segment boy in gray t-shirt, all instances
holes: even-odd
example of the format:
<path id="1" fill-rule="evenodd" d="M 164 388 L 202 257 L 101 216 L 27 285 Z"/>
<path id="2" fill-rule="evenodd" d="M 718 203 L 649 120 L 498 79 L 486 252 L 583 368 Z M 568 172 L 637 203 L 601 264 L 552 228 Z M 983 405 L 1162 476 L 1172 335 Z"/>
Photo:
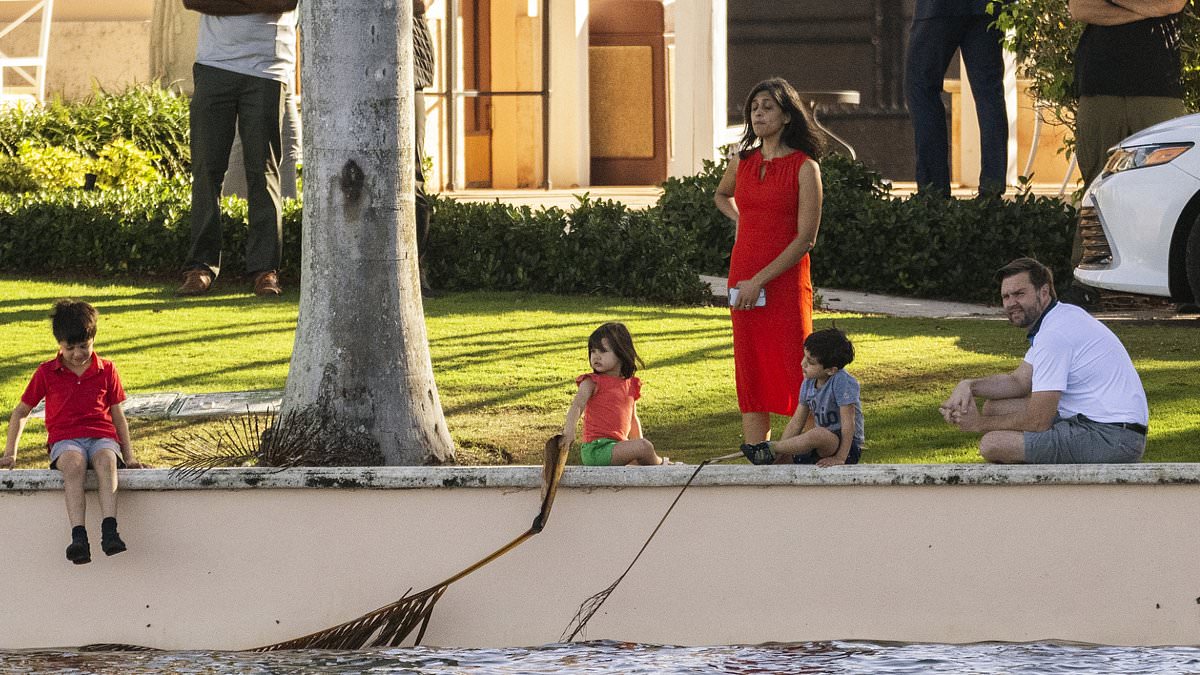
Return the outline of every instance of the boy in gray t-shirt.
<path id="1" fill-rule="evenodd" d="M 800 391 L 800 401 L 792 418 L 785 428 L 779 441 L 766 441 L 753 445 L 742 445 L 741 450 L 753 464 L 787 463 L 814 464 L 821 467 L 858 463 L 864 441 L 864 428 L 858 380 L 842 369 L 854 359 L 853 346 L 843 332 L 834 327 L 810 334 L 804 343 L 803 380 Z M 816 424 L 808 431 L 802 432 L 810 414 Z"/>

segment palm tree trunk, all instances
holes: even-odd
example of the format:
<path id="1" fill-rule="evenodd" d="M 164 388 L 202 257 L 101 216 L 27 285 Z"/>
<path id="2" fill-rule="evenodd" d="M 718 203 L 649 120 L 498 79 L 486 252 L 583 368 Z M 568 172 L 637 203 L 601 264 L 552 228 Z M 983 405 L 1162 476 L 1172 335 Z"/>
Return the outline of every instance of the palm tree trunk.
<path id="1" fill-rule="evenodd" d="M 304 118 L 304 217 L 301 300 L 295 344 L 280 419 L 292 412 L 311 413 L 340 422 L 344 432 L 370 434 L 378 443 L 386 465 L 438 463 L 453 459 L 454 453 L 433 376 L 420 293 L 414 219 L 413 97 L 411 3 L 371 0 L 305 0 L 300 3 L 301 21 L 302 107 Z"/>

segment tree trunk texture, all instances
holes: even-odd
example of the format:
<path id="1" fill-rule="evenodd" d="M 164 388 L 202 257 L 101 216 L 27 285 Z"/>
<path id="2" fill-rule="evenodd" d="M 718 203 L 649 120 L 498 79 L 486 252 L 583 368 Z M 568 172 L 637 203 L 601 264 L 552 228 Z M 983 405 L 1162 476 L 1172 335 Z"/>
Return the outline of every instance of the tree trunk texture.
<path id="1" fill-rule="evenodd" d="M 306 0 L 300 3 L 301 21 L 302 106 L 305 128 L 302 286 L 298 325 L 280 419 L 294 412 L 317 414 L 338 421 L 347 433 L 367 433 L 378 441 L 386 465 L 414 465 L 452 461 L 454 453 L 433 376 L 419 284 L 414 218 L 412 4 L 404 0 Z"/>

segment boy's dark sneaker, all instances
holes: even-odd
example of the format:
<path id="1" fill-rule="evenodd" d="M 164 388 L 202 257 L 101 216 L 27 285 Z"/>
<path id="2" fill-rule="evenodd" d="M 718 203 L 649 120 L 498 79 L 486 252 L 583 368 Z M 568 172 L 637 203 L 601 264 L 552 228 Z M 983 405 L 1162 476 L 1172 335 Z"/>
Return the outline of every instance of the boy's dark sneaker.
<path id="1" fill-rule="evenodd" d="M 102 539 L 101 543 L 102 549 L 107 556 L 111 556 L 126 550 L 126 546 L 119 536 L 117 529 L 117 522 L 115 517 L 105 517 L 101 523 L 102 535 Z"/>
<path id="2" fill-rule="evenodd" d="M 752 464 L 759 465 L 772 464 L 775 460 L 775 455 L 771 450 L 769 441 L 765 441 L 757 444 L 743 444 L 740 449 L 745 456 Z"/>
<path id="3" fill-rule="evenodd" d="M 111 556 L 123 552 L 127 550 L 126 545 L 116 531 L 103 533 L 101 544 L 103 552 L 108 556 Z"/>
<path id="4" fill-rule="evenodd" d="M 90 546 L 87 540 L 73 539 L 72 543 L 66 548 L 66 556 L 68 560 L 77 565 L 89 563 L 91 561 L 90 550 Z"/>

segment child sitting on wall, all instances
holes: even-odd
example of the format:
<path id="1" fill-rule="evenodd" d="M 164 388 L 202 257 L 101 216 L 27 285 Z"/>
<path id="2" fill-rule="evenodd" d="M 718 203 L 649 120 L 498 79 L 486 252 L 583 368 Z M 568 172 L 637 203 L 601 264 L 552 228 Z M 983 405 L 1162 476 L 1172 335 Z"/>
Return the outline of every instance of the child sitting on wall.
<path id="1" fill-rule="evenodd" d="M 810 334 L 804 342 L 804 357 L 802 363 L 804 378 L 800 390 L 799 403 L 793 416 L 786 426 L 779 441 L 765 441 L 757 444 L 740 446 L 743 453 L 754 464 L 782 463 L 815 464 L 821 467 L 858 463 L 864 441 L 864 431 L 859 382 L 843 368 L 854 359 L 853 345 L 841 330 L 830 328 Z M 810 414 L 814 417 L 815 425 L 807 431 L 803 431 Z"/>
<path id="2" fill-rule="evenodd" d="M 661 465 L 670 463 L 668 459 L 657 454 L 652 443 L 642 435 L 642 427 L 635 408 L 641 389 L 640 380 L 634 375 L 641 360 L 634 347 L 630 333 L 622 323 L 608 322 L 596 329 L 588 339 L 589 363 L 593 371 L 577 377 L 578 391 L 567 413 L 560 441 L 560 448 L 569 448 L 575 437 L 576 427 L 582 414 L 584 421 L 584 442 L 580 448 L 583 464 L 597 466 L 620 465 Z"/>
<path id="3" fill-rule="evenodd" d="M 127 549 L 118 533 L 116 517 L 117 468 L 143 468 L 134 458 L 128 427 L 121 405 L 125 396 L 119 376 L 112 362 L 99 357 L 93 350 L 98 312 L 87 302 L 63 300 L 56 303 L 51 313 L 52 330 L 60 348 L 56 357 L 40 365 L 11 415 L 4 454 L 0 458 L 0 468 L 14 468 L 16 461 L 16 449 L 28 417 L 34 407 L 44 399 L 50 468 L 62 472 L 68 518 L 72 527 L 71 543 L 66 550 L 66 558 L 76 564 L 89 563 L 91 558 L 85 523 L 84 479 L 89 466 L 95 470 L 98 482 L 98 497 L 103 515 L 101 548 L 109 557 Z"/>

